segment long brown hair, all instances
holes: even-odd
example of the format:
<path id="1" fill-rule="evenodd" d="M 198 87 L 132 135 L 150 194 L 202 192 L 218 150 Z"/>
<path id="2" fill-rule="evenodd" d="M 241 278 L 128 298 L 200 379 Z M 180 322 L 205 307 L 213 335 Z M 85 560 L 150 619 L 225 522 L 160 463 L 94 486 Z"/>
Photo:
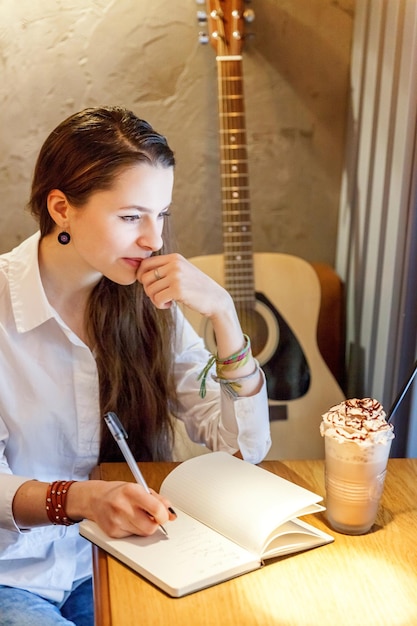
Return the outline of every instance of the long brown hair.
<path id="1" fill-rule="evenodd" d="M 103 277 L 91 293 L 85 312 L 85 322 L 89 338 L 93 346 L 98 370 L 101 415 L 110 410 L 117 413 L 129 434 L 129 443 L 137 460 L 166 460 L 172 457 L 173 431 L 170 416 L 175 409 L 176 397 L 172 376 L 173 343 L 174 323 L 171 311 L 156 309 L 145 295 L 142 286 L 137 282 L 128 286 L 121 286 Z M 141 162 L 166 167 L 174 167 L 174 155 L 165 138 L 132 112 L 120 107 L 99 107 L 86 109 L 66 119 L 49 136 L 41 149 L 35 168 L 29 207 L 32 214 L 38 219 L 42 238 L 52 232 L 56 226 L 47 209 L 47 195 L 53 189 L 60 189 L 74 206 L 82 207 L 93 192 L 111 188 L 115 178 L 124 168 Z M 102 421 L 100 461 L 121 460 L 119 451 Z M 162 253 L 169 251 L 169 233 L 164 225 Z"/>

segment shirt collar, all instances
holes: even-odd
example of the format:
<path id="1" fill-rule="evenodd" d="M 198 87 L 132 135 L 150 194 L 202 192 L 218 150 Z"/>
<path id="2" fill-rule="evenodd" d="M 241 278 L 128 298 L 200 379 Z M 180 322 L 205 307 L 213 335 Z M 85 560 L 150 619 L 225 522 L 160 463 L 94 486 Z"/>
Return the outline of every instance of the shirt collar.
<path id="1" fill-rule="evenodd" d="M 22 243 L 10 253 L 9 280 L 12 307 L 16 325 L 18 332 L 27 332 L 39 326 L 56 315 L 54 310 L 48 302 L 41 280 L 39 268 L 38 253 L 40 235 L 38 231 Z"/>

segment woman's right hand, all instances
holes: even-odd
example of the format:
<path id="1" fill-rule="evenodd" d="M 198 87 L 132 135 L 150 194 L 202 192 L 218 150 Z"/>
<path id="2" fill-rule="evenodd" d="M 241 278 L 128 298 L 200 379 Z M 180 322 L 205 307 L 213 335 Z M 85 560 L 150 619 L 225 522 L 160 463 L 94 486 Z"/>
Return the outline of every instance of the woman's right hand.
<path id="1" fill-rule="evenodd" d="M 118 538 L 133 535 L 151 535 L 161 526 L 177 517 L 170 510 L 170 502 L 154 491 L 148 493 L 140 484 L 129 482 L 92 480 L 83 482 L 77 482 L 72 485 L 67 497 L 67 513 L 72 519 L 87 518 L 94 521 L 111 537 Z"/>

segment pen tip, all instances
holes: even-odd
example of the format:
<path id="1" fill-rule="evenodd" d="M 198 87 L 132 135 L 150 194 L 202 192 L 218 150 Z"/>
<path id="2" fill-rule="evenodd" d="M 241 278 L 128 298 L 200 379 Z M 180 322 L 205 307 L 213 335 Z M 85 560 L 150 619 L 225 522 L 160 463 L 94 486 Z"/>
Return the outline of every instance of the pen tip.
<path id="1" fill-rule="evenodd" d="M 159 525 L 160 530 L 164 533 L 165 536 L 168 536 L 168 534 L 165 528 L 161 525 Z"/>

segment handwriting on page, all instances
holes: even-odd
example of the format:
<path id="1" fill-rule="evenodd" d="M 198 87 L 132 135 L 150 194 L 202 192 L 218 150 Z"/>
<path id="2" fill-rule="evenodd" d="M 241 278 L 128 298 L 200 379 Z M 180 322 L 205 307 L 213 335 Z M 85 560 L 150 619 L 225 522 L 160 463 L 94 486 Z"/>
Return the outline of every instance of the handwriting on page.
<path id="1" fill-rule="evenodd" d="M 176 509 L 178 516 L 176 520 L 167 526 L 168 538 L 160 537 L 156 534 L 151 537 L 131 537 L 123 541 L 118 540 L 118 549 L 124 552 L 154 574 L 176 587 L 184 587 L 198 579 L 204 579 L 212 577 L 227 570 L 233 570 L 248 562 L 257 559 L 247 551 L 211 529 Z"/>
<path id="2" fill-rule="evenodd" d="M 212 571 L 222 570 L 228 567 L 241 563 L 241 548 L 204 526 L 200 527 L 195 526 L 188 529 L 188 533 L 186 543 L 183 536 L 178 542 L 174 537 L 173 542 L 176 543 L 177 565 L 180 568 L 192 568 L 193 571 L 189 572 L 193 577 L 200 574 L 206 574 Z M 248 556 L 245 550 L 245 561 Z"/>

